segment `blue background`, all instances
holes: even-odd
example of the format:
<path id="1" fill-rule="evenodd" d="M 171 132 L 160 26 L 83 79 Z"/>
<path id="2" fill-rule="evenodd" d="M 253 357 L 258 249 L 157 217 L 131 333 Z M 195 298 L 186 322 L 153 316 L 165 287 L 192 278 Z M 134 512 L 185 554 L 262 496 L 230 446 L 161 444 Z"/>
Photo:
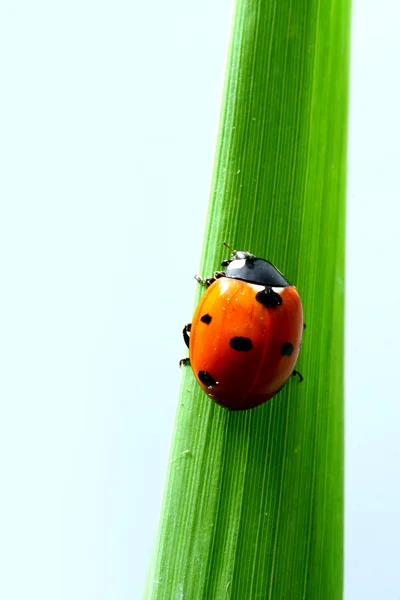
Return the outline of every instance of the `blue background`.
<path id="1" fill-rule="evenodd" d="M 190 320 L 210 180 L 232 1 L 194 3 L 71 0 L 67 2 L 3 0 L 0 6 L 0 257 L 1 269 L 0 322 L 0 597 L 5 600 L 117 600 L 141 598 L 157 524 L 180 377 L 177 361 L 184 354 L 181 326 Z M 377 2 L 354 0 L 353 21 L 347 241 L 346 418 L 346 600 L 400 599 L 399 545 L 400 533 L 399 399 L 400 219 L 399 149 L 400 123 L 398 4 L 393 0 Z"/>

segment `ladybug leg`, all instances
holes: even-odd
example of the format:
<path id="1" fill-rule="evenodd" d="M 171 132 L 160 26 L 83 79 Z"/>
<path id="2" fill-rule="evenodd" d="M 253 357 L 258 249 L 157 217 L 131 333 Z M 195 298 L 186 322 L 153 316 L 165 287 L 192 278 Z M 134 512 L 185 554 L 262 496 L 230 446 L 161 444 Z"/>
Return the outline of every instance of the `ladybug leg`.
<path id="1" fill-rule="evenodd" d="M 303 325 L 303 330 L 305 330 L 307 326 L 304 322 Z"/>
<path id="2" fill-rule="evenodd" d="M 185 325 L 182 332 L 184 341 L 187 347 L 189 348 L 189 341 L 190 339 L 189 334 L 191 330 L 191 323 Z"/>
<path id="3" fill-rule="evenodd" d="M 194 277 L 199 284 L 206 286 L 204 287 L 209 287 L 215 280 L 216 279 L 212 277 L 208 278 L 202 278 L 198 275 L 195 275 Z"/>
<path id="4" fill-rule="evenodd" d="M 226 276 L 225 271 L 215 271 L 214 274 L 214 279 L 218 279 Z"/>
<path id="5" fill-rule="evenodd" d="M 221 271 L 216 271 L 213 277 L 206 278 L 202 278 L 198 275 L 193 276 L 200 284 L 205 286 L 208 287 L 217 279 L 225 276 L 225 272 Z"/>
<path id="6" fill-rule="evenodd" d="M 189 347 L 189 344 L 190 338 L 189 334 L 191 330 L 191 323 L 184 325 L 183 331 L 182 331 L 185 344 Z M 184 358 L 179 361 L 179 365 L 180 367 L 188 365 L 190 365 L 190 358 Z"/>
<path id="7" fill-rule="evenodd" d="M 300 384 L 303 380 L 304 379 L 300 372 L 299 372 L 295 370 L 292 372 L 292 376 L 299 376 L 299 382 Z"/>

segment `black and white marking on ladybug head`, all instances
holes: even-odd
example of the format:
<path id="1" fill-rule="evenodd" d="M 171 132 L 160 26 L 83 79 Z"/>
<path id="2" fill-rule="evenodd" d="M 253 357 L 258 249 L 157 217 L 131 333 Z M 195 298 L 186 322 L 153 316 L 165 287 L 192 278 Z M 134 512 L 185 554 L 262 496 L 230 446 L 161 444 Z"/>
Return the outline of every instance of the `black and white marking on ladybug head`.
<path id="1" fill-rule="evenodd" d="M 274 288 L 267 285 L 265 288 L 257 293 L 255 297 L 256 301 L 260 303 L 267 308 L 275 308 L 282 304 L 282 299 L 279 293 L 275 290 L 280 288 Z"/>
<path id="2" fill-rule="evenodd" d="M 242 261 L 246 261 L 247 259 L 251 260 L 255 260 L 255 256 L 248 252 L 244 251 L 234 251 L 229 259 L 224 260 L 221 264 L 221 266 L 226 267 L 232 263 L 232 262 L 236 261 L 239 263 Z"/>
<path id="3" fill-rule="evenodd" d="M 273 264 L 266 260 L 256 257 L 248 252 L 242 251 L 237 251 L 230 259 L 223 262 L 222 266 L 226 267 L 225 276 L 228 277 L 245 281 L 251 283 L 259 284 L 267 286 L 284 287 L 290 286 L 290 284 L 282 274 Z"/>
<path id="4" fill-rule="evenodd" d="M 210 389 L 217 385 L 217 383 L 213 377 L 206 371 L 202 370 L 198 372 L 198 377 L 201 382 Z"/>

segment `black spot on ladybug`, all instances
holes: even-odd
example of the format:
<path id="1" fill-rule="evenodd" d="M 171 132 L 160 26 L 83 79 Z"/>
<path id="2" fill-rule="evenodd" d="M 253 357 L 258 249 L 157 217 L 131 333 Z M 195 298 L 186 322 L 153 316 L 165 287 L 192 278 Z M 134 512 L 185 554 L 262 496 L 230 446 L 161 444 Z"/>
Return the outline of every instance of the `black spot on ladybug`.
<path id="1" fill-rule="evenodd" d="M 211 322 L 212 318 L 209 314 L 204 314 L 200 319 L 202 322 L 208 325 Z"/>
<path id="2" fill-rule="evenodd" d="M 293 345 L 289 342 L 285 342 L 281 347 L 280 351 L 281 355 L 286 356 L 291 356 L 294 350 L 294 349 Z"/>
<path id="3" fill-rule="evenodd" d="M 199 371 L 198 373 L 198 377 L 201 382 L 209 388 L 211 388 L 218 384 L 217 383 L 213 377 L 206 371 Z"/>
<path id="4" fill-rule="evenodd" d="M 252 341 L 249 338 L 245 337 L 235 337 L 230 340 L 230 347 L 235 350 L 237 351 L 241 351 L 246 352 L 250 351 L 253 347 Z"/>
<path id="5" fill-rule="evenodd" d="M 256 300 L 266 307 L 269 308 L 274 308 L 282 304 L 282 299 L 280 295 L 273 291 L 272 287 L 268 286 L 261 291 L 256 294 Z"/>

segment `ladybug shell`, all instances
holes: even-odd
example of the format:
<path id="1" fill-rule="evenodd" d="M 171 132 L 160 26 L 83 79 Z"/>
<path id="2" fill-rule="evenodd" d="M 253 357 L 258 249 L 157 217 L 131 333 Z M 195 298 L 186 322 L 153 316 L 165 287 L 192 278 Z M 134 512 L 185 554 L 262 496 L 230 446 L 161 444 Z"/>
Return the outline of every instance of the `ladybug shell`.
<path id="1" fill-rule="evenodd" d="M 204 391 L 217 403 L 231 410 L 249 409 L 262 404 L 273 396 L 283 387 L 290 377 L 294 369 L 300 349 L 303 327 L 303 314 L 301 301 L 295 286 L 271 288 L 274 292 L 279 294 L 282 300 L 281 304 L 270 308 L 256 300 L 257 293 L 264 290 L 266 286 L 250 283 L 232 278 L 222 277 L 211 284 L 200 300 L 192 321 L 189 350 L 191 365 L 197 380 Z"/>

